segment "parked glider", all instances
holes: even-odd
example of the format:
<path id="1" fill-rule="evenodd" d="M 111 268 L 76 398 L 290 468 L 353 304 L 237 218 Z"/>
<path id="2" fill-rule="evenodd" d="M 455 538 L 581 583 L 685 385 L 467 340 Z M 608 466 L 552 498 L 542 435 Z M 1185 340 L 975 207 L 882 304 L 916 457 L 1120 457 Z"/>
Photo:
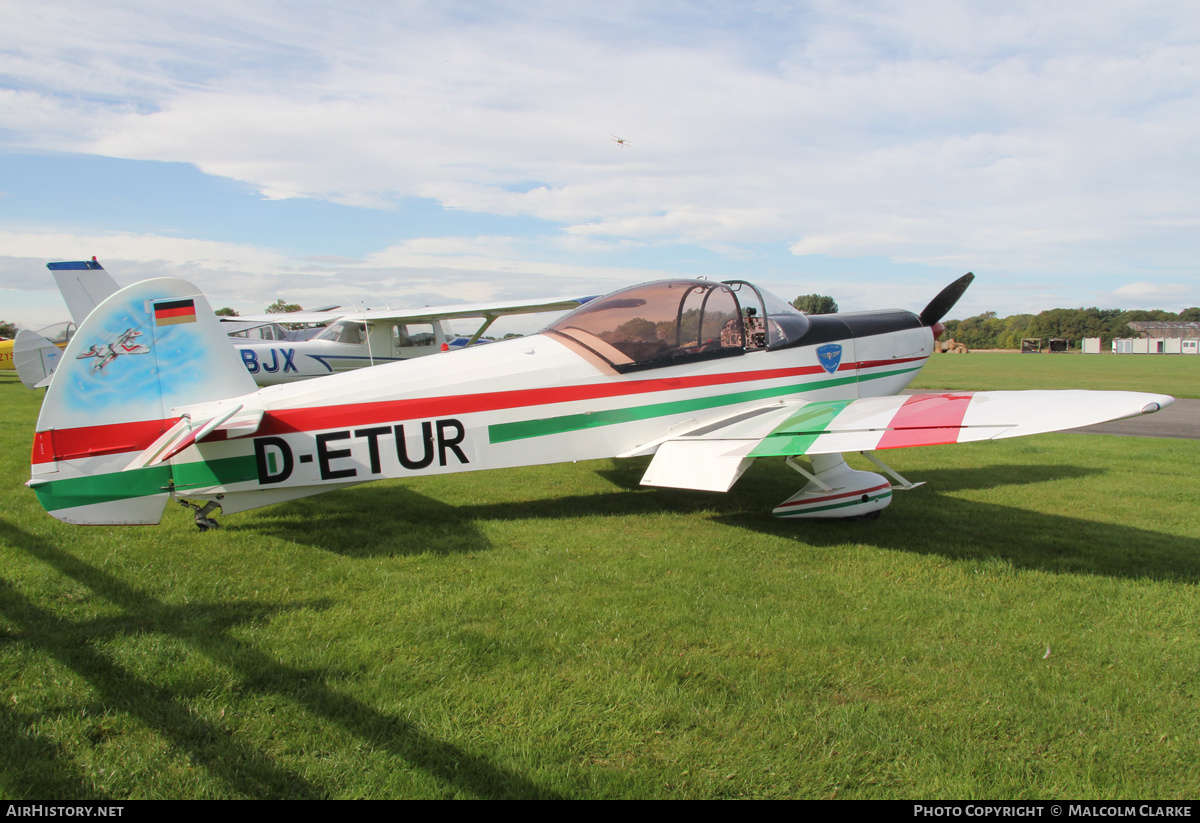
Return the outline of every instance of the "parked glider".
<path id="1" fill-rule="evenodd" d="M 1071 428 L 1156 411 L 1174 400 L 1164 395 L 1129 392 L 1036 391 L 897 396 L 930 357 L 941 320 L 974 277 L 968 274 L 941 292 L 919 315 L 901 310 L 808 317 L 748 282 L 664 281 L 629 288 L 589 302 L 531 337 L 258 391 L 196 287 L 171 278 L 146 281 L 119 291 L 92 313 L 69 348 L 43 403 L 34 440 L 30 486 L 53 517 L 79 524 L 157 524 L 169 497 L 196 509 L 196 524 L 208 528 L 218 507 L 228 514 L 375 480 L 611 457 L 652 456 L 643 484 L 726 491 L 756 458 L 780 456 L 808 478 L 807 486 L 774 509 L 781 517 L 845 517 L 877 514 L 908 481 L 882 466 L 892 478 L 848 468 L 842 452 L 888 449 L 999 438 Z M 121 334 L 125 328 L 140 331 L 151 356 L 119 357 L 102 370 L 91 369 L 78 353 Z M 159 309 L 187 301 L 193 309 L 183 322 L 159 323 Z M 811 458 L 811 470 L 794 460 L 803 454 Z"/>

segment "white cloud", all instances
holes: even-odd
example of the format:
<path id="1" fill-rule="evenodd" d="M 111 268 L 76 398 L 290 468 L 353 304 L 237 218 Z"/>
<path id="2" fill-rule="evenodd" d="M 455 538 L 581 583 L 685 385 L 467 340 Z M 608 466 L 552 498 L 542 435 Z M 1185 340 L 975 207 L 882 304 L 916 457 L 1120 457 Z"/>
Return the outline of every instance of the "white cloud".
<path id="1" fill-rule="evenodd" d="M 571 255 L 683 242 L 717 250 L 747 243 L 786 244 L 797 254 L 865 257 L 1071 278 L 1081 293 L 1121 294 L 1091 283 L 1094 274 L 1162 275 L 1194 291 L 1200 158 L 1194 137 L 1200 126 L 1200 7 L 1186 3 L 955 3 L 951 2 L 762 4 L 727 12 L 719 4 L 457 3 L 251 5 L 220 1 L 185 11 L 134 1 L 107 6 L 63 0 L 34 4 L 3 0 L 6 28 L 0 35 L 0 120 L 3 145 L 192 163 L 208 173 L 250 183 L 270 198 L 309 197 L 380 208 L 406 197 L 433 198 L 449 209 L 541 218 L 564 226 L 557 264 L 534 258 L 520 245 L 448 256 L 407 245 L 362 253 L 377 267 L 392 253 L 413 269 L 503 271 L 608 272 Z M 299 264 L 278 259 L 257 264 L 263 272 Z M 608 139 L 614 133 L 632 141 L 623 149 Z"/>
<path id="2" fill-rule="evenodd" d="M 292 259 L 283 254 L 247 245 L 145 235 L 0 232 L 0 291 L 6 293 L 6 319 L 20 319 L 24 326 L 35 327 L 58 321 L 64 310 L 45 265 L 51 261 L 97 257 L 120 286 L 154 277 L 182 277 L 196 284 L 215 306 L 229 305 L 243 313 L 260 311 L 279 297 L 308 306 L 336 303 L 347 306 L 395 307 L 511 299 L 538 296 L 581 296 L 614 289 L 634 282 L 665 278 L 672 273 L 648 269 L 586 266 L 536 259 L 528 239 L 496 237 L 462 238 L 420 238 L 373 252 L 360 259 Z M 39 293 L 36 300 L 22 293 Z"/>
<path id="3" fill-rule="evenodd" d="M 1198 296 L 1195 284 L 1134 282 L 1115 289 L 1113 293 L 1114 300 L 1124 307 L 1137 308 L 1165 308 L 1169 310 L 1178 310 L 1196 304 Z"/>

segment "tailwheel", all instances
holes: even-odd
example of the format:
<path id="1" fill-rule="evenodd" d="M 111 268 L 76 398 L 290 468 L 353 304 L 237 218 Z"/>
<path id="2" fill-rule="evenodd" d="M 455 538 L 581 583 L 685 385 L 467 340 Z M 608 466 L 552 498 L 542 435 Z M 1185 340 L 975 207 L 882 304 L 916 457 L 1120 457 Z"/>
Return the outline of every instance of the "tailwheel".
<path id="1" fill-rule="evenodd" d="M 201 532 L 219 528 L 220 526 L 213 513 L 220 510 L 220 503 L 216 501 L 209 501 L 202 506 L 176 497 L 177 502 L 184 507 L 194 511 L 194 522 Z"/>

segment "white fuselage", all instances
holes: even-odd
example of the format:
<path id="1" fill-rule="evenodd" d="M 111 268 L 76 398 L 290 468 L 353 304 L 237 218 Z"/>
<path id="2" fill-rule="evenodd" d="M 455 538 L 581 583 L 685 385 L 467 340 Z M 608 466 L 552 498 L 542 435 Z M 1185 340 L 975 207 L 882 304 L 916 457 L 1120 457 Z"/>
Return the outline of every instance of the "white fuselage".
<path id="1" fill-rule="evenodd" d="M 178 478 L 196 461 L 246 461 L 241 481 L 212 484 L 176 483 L 178 491 L 194 498 L 221 499 L 222 509 L 230 512 L 370 480 L 620 456 L 635 452 L 679 424 L 735 411 L 774 397 L 782 401 L 850 399 L 895 394 L 908 384 L 932 351 L 932 334 L 924 327 L 838 341 L 844 352 L 840 367 L 832 374 L 822 367 L 815 346 L 753 351 L 737 356 L 623 374 L 598 367 L 555 338 L 544 334 L 309 382 L 265 388 L 251 396 L 229 400 L 266 413 L 263 426 L 251 437 L 199 444 L 174 458 Z M 212 403 L 178 410 L 199 419 L 212 413 Z"/>

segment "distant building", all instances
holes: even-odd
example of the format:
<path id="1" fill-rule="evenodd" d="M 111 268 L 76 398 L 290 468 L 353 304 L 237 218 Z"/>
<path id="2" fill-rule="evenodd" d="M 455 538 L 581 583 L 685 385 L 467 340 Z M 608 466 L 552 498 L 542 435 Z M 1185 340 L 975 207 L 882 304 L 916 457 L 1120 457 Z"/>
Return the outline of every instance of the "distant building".
<path id="1" fill-rule="evenodd" d="M 1172 338 L 1195 339 L 1200 338 L 1200 322 L 1196 321 L 1132 321 L 1127 324 L 1130 328 L 1144 338 Z"/>
<path id="2" fill-rule="evenodd" d="M 1140 334 L 1140 338 L 1113 339 L 1113 353 L 1184 354 L 1200 354 L 1200 321 L 1132 321 L 1127 324 L 1134 331 Z"/>

